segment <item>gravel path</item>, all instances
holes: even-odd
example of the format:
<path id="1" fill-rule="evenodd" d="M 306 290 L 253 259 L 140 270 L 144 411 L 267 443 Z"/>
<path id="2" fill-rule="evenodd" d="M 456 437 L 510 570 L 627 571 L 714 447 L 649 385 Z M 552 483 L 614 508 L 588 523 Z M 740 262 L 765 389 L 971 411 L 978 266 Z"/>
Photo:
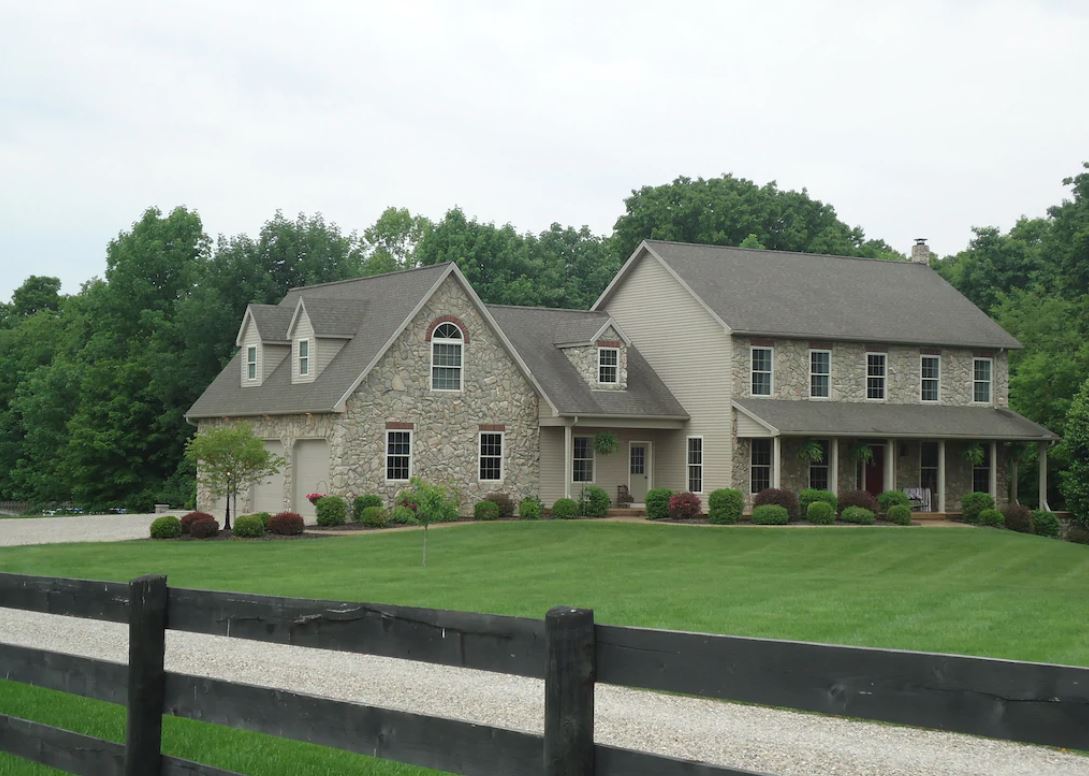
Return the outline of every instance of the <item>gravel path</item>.
<path id="1" fill-rule="evenodd" d="M 810 776 L 817 773 L 833 776 L 1089 776 L 1089 758 L 1054 750 L 969 737 L 602 686 L 597 689 L 597 741 L 784 776 Z M 239 681 L 534 732 L 542 731 L 543 689 L 541 681 L 398 660 L 170 631 L 167 642 L 167 665 L 170 670 Z M 0 641 L 125 662 L 127 653 L 125 626 L 0 608 Z"/>
<path id="2" fill-rule="evenodd" d="M 99 542 L 124 540 L 148 537 L 148 526 L 159 514 L 128 514 L 123 515 L 94 515 L 30 518 L 13 518 L 0 520 L 0 547 L 9 546 L 77 542 Z M 184 512 L 178 511 L 168 513 L 181 516 Z"/>

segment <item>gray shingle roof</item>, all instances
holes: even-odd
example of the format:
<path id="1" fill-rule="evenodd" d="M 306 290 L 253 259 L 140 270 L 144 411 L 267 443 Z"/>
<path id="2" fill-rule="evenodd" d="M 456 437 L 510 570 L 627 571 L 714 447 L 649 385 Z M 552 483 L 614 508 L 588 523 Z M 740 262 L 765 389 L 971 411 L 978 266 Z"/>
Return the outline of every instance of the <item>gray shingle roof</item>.
<path id="1" fill-rule="evenodd" d="M 890 437 L 962 438 L 984 440 L 1045 441 L 1058 439 L 1054 433 L 1008 409 L 986 407 L 762 399 L 736 399 L 733 404 L 760 419 L 783 434 L 815 436 Z"/>
<path id="2" fill-rule="evenodd" d="M 572 332 L 589 332 L 580 342 L 591 336 L 609 320 L 608 314 L 600 312 L 488 305 L 490 311 L 548 397 L 561 415 L 622 415 L 688 418 L 688 414 L 634 346 L 628 349 L 628 385 L 625 391 L 592 390 L 561 350 L 555 344 L 558 331 L 565 338 Z"/>
<path id="3" fill-rule="evenodd" d="M 280 305 L 250 304 L 247 308 L 252 315 L 263 342 L 287 342 L 287 330 L 293 314 L 293 307 L 287 307 Z"/>
<path id="4" fill-rule="evenodd" d="M 1021 344 L 926 265 L 815 254 L 746 249 L 649 240 L 644 244 L 671 267 L 711 310 L 737 334 L 991 348 L 1019 348 Z"/>
<path id="5" fill-rule="evenodd" d="M 358 298 L 344 299 L 306 296 L 302 300 L 316 337 L 349 338 L 355 335 L 368 312 L 369 305 L 367 300 Z"/>
<path id="6" fill-rule="evenodd" d="M 285 358 L 260 386 L 242 388 L 239 358 L 237 354 L 201 395 L 186 415 L 191 418 L 333 411 L 336 404 L 419 302 L 450 267 L 443 264 L 413 270 L 301 288 L 291 290 L 276 307 L 287 310 L 288 321 L 299 298 L 306 298 L 309 311 L 311 297 L 324 312 L 333 309 L 327 300 L 340 300 L 342 309 L 356 305 L 363 311 L 352 337 L 312 383 L 291 384 L 290 358 Z M 282 326 L 286 337 L 287 322 Z"/>

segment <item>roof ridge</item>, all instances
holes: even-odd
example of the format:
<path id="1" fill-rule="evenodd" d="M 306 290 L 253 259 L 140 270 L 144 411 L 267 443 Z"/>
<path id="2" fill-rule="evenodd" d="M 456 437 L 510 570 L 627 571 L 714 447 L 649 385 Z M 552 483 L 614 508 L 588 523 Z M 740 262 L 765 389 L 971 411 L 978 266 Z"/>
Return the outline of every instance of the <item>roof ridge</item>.
<path id="1" fill-rule="evenodd" d="M 455 263 L 449 261 L 431 265 L 424 265 L 407 269 L 398 270 L 370 275 L 366 275 L 334 281 L 330 281 L 322 283 L 290 287 L 287 292 L 295 291 L 299 291 L 347 283 L 357 282 L 381 278 L 396 275 L 404 274 L 446 266 Z"/>
<path id="2" fill-rule="evenodd" d="M 501 308 L 527 310 L 563 312 L 572 313 L 581 313 L 610 316 L 606 312 L 595 310 L 584 310 L 572 308 L 567 308 L 551 307 L 535 305 L 522 305 L 504 304 L 486 303 L 485 306 L 491 308 Z"/>
<path id="3" fill-rule="evenodd" d="M 902 265 L 929 266 L 907 260 L 891 260 L 872 257 L 868 257 L 800 251 L 789 251 L 776 249 L 754 248 L 706 243 L 696 243 L 672 240 L 652 239 L 647 238 L 643 241 L 649 244 L 657 243 L 677 245 L 690 247 L 740 251 L 748 253 L 777 254 L 791 256 L 801 256 L 830 258 L 870 262 L 879 262 L 883 264 L 898 266 Z"/>

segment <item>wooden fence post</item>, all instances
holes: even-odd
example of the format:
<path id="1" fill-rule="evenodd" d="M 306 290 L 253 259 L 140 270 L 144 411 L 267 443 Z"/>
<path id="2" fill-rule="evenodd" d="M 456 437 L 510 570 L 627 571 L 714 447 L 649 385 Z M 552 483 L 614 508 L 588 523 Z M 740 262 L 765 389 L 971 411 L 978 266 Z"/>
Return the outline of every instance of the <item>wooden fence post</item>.
<path id="1" fill-rule="evenodd" d="M 544 776 L 592 776 L 594 772 L 594 720 L 595 652 L 593 611 L 558 606 L 547 613 L 545 622 L 546 646 L 544 750 Z"/>
<path id="2" fill-rule="evenodd" d="M 159 773 L 161 766 L 161 735 L 165 688 L 165 675 L 164 666 L 166 615 L 168 595 L 165 575 L 149 575 L 132 580 L 129 584 L 129 642 L 125 763 L 124 776 L 146 776 Z"/>

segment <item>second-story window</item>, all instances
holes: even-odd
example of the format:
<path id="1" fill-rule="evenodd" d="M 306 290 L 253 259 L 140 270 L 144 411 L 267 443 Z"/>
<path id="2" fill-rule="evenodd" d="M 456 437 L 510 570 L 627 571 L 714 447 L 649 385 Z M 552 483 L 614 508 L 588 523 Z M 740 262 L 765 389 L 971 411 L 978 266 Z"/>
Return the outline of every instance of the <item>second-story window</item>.
<path id="1" fill-rule="evenodd" d="M 773 349 L 769 347 L 752 347 L 751 352 L 751 395 L 756 396 L 771 396 L 773 388 Z"/>
<path id="2" fill-rule="evenodd" d="M 460 391 L 462 387 L 463 337 L 461 330 L 453 323 L 442 323 L 435 331 L 432 337 L 432 354 L 431 389 L 439 391 Z"/>
<path id="3" fill-rule="evenodd" d="M 604 384 L 619 384 L 619 350 L 616 348 L 608 348 L 598 348 L 598 382 Z"/>
<path id="4" fill-rule="evenodd" d="M 979 403 L 990 403 L 992 399 L 992 373 L 993 363 L 991 358 L 975 358 L 973 362 L 973 401 Z"/>
<path id="5" fill-rule="evenodd" d="M 810 398 L 830 398 L 830 377 L 831 351 L 825 350 L 810 350 Z"/>
<path id="6" fill-rule="evenodd" d="M 309 339 L 302 339 L 298 341 L 298 372 L 300 376 L 304 376 L 309 375 L 310 371 Z"/>
<path id="7" fill-rule="evenodd" d="M 247 374 L 247 380 L 255 380 L 257 375 L 257 350 L 256 346 L 247 346 L 247 358 L 246 362 Z"/>
<path id="8" fill-rule="evenodd" d="M 920 365 L 921 392 L 920 399 L 925 402 L 938 402 L 940 395 L 940 355 L 922 355 Z"/>
<path id="9" fill-rule="evenodd" d="M 886 377 L 887 355 L 883 353 L 866 353 L 866 398 L 870 400 L 884 400 L 886 396 Z"/>

